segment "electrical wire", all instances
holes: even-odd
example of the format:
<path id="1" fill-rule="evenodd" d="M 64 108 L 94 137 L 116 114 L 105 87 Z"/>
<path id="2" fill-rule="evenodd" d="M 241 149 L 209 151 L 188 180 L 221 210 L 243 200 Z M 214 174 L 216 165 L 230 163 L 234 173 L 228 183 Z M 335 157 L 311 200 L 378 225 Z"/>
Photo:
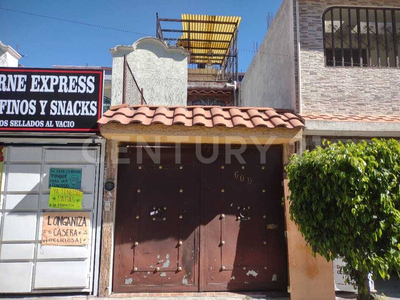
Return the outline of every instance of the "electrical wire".
<path id="1" fill-rule="evenodd" d="M 134 34 L 142 36 L 155 36 L 151 34 L 139 32 L 123 29 L 94 24 L 78 21 L 67 19 L 40 14 L 8 8 L 0 7 L 0 10 L 8 11 L 27 15 L 39 17 L 54 20 L 66 22 L 74 24 L 87 26 L 89 27 L 93 27 L 101 29 L 110 30 L 127 33 Z M 295 58 L 295 56 L 291 55 L 282 54 L 278 53 L 266 52 L 260 50 L 256 51 L 242 48 L 238 48 L 239 51 L 250 52 L 256 54 L 263 54 L 273 56 L 287 57 L 291 58 Z"/>
<path id="2" fill-rule="evenodd" d="M 71 20 L 62 18 L 54 17 L 40 14 L 24 11 L 13 9 L 8 8 L 0 7 L 0 10 L 8 11 L 13 12 L 44 18 L 49 19 L 66 22 L 74 24 L 82 25 L 92 27 L 116 31 L 144 36 L 152 36 L 154 35 L 150 34 L 139 32 L 123 29 L 110 27 L 101 25 L 88 23 L 84 22 Z"/>

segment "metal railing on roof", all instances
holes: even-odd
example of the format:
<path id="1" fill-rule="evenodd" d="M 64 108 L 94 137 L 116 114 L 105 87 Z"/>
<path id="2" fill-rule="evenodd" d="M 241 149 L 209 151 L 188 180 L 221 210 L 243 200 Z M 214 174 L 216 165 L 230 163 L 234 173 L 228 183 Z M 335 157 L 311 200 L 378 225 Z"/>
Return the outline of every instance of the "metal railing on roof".
<path id="1" fill-rule="evenodd" d="M 241 19 L 240 17 L 199 15 L 194 15 L 182 14 L 182 19 L 159 18 L 157 12 L 156 33 L 157 37 L 164 41 L 171 43 L 175 42 L 175 46 L 183 46 L 190 54 L 189 63 L 192 67 L 196 64 L 198 69 L 204 69 L 214 67 L 220 70 L 220 78 L 229 82 L 238 81 L 238 29 Z M 172 27 L 174 23 L 182 23 L 182 28 L 163 28 L 161 22 L 168 22 Z M 177 33 L 181 35 L 173 37 L 172 36 Z"/>

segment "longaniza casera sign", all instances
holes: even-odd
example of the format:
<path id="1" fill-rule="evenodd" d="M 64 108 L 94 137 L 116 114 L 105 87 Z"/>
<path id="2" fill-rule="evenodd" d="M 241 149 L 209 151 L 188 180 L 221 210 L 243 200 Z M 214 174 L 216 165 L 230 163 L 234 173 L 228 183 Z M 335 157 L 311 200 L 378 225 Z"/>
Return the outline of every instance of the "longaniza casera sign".
<path id="1" fill-rule="evenodd" d="M 94 69 L 48 69 L 14 68 L 0 68 L 0 131 L 4 131 L 73 132 L 98 132 L 97 120 L 101 117 L 102 109 L 103 81 L 103 71 Z"/>
<path id="2" fill-rule="evenodd" d="M 90 221 L 90 212 L 67 212 L 61 211 L 59 212 L 47 212 L 43 214 L 42 238 L 41 243 L 42 246 L 51 245 L 69 245 L 73 246 L 86 245 L 89 243 Z"/>

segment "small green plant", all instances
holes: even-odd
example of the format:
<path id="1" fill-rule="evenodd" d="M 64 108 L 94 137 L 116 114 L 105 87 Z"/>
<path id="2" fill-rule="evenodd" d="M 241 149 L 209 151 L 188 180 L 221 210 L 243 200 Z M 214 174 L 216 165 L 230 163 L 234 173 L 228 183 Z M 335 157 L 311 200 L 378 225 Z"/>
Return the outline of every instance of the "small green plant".
<path id="1" fill-rule="evenodd" d="M 331 144 L 327 143 L 322 147 L 293 156 L 287 168 L 291 193 L 290 200 L 290 215 L 307 241 L 314 253 L 318 253 L 328 260 L 332 260 L 340 256 L 346 264 L 344 271 L 358 287 L 359 294 L 358 299 L 371 299 L 368 281 L 368 274 L 380 275 L 383 279 L 387 279 L 391 270 L 400 271 L 400 143 L 395 140 L 380 140 L 374 139 L 371 143 L 363 142 L 357 144 L 352 142 Z"/>

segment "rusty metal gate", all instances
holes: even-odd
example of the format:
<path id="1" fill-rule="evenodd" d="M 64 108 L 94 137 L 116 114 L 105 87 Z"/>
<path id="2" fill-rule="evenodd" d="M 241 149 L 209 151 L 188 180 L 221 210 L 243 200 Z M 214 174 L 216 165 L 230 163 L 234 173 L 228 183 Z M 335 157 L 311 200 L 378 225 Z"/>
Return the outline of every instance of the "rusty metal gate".
<path id="1" fill-rule="evenodd" d="M 260 162 L 260 151 L 256 148 L 249 148 L 241 154 L 242 160 L 226 155 L 226 148 L 201 147 L 201 157 L 194 147 L 182 147 L 178 150 L 172 147 L 145 148 L 127 145 L 126 151 L 121 151 L 118 175 L 118 195 L 116 215 L 113 292 L 156 292 L 284 290 L 287 286 L 287 265 L 283 200 L 281 147 L 273 146 L 267 151 L 265 161 Z"/>

